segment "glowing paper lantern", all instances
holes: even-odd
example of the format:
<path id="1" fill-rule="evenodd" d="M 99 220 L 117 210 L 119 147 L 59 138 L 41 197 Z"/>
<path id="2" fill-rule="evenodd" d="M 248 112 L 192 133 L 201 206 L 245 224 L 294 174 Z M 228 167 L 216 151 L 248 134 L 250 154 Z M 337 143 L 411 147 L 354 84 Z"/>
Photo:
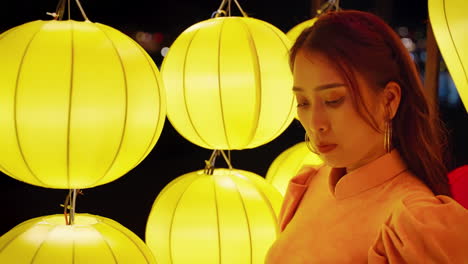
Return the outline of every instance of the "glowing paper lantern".
<path id="1" fill-rule="evenodd" d="M 35 21 L 16 27 L 0 36 L 0 169 L 12 177 L 31 184 L 52 188 L 86 188 L 108 183 L 123 175 L 140 163 L 152 149 L 160 135 L 165 117 L 165 96 L 157 69 L 151 59 L 137 43 L 120 32 L 100 23 L 70 21 Z"/>
<path id="2" fill-rule="evenodd" d="M 151 252 L 144 242 L 133 233 L 118 223 L 108 218 L 86 214 L 76 214 L 75 225 L 65 225 L 64 215 L 54 215 L 35 218 L 24 222 L 3 235 L 0 239 L 0 263 L 29 264 L 29 263 L 44 264 L 58 263 L 63 264 L 87 264 L 91 263 L 108 264 L 118 263 L 123 264 L 147 264 L 156 263 Z"/>
<path id="3" fill-rule="evenodd" d="M 318 18 L 313 18 L 309 20 L 307 20 L 295 26 L 286 33 L 287 37 L 293 42 L 297 41 L 296 40 L 302 32 L 305 29 L 312 26 L 315 22 L 317 19 Z"/>
<path id="4" fill-rule="evenodd" d="M 215 169 L 213 175 L 207 175 L 202 171 L 192 172 L 179 177 L 167 185 L 158 196 L 153 206 L 148 220 L 146 232 L 146 242 L 159 262 L 169 264 L 182 264 L 186 263 L 195 264 L 238 264 L 263 263 L 267 251 L 276 237 L 278 229 L 277 221 L 281 200 L 281 195 L 261 177 L 253 173 L 241 170 Z"/>
<path id="5" fill-rule="evenodd" d="M 435 37 L 442 55 L 445 61 L 451 76 L 457 88 L 459 94 L 467 110 L 468 110 L 468 30 L 468 21 L 465 10 L 468 8 L 468 2 L 464 0 L 429 0 L 428 4 L 430 21 L 434 32 Z"/>
<path id="6" fill-rule="evenodd" d="M 289 181 L 293 177 L 298 173 L 303 166 L 308 165 L 318 165 L 323 163 L 319 156 L 311 152 L 307 147 L 305 142 L 301 142 L 291 147 L 283 152 L 273 161 L 268 170 L 266 177 L 266 181 L 273 185 L 283 195 L 285 194 Z"/>
<path id="7" fill-rule="evenodd" d="M 167 110 L 168 117 L 175 129 L 188 140 L 199 146 L 210 149 L 241 149 L 257 147 L 274 139 L 288 127 L 294 116 L 294 99 L 291 91 L 292 77 L 288 63 L 288 50 L 291 43 L 282 32 L 270 24 L 256 19 L 244 17 L 219 17 L 200 22 L 188 28 L 174 42 L 163 62 L 161 72 L 167 92 L 168 103 Z"/>

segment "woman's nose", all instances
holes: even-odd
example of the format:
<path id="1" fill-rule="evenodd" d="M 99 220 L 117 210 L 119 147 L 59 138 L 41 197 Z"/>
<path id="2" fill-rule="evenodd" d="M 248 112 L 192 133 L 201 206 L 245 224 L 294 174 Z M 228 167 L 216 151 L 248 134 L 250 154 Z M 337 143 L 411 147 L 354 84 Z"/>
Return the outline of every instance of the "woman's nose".
<path id="1" fill-rule="evenodd" d="M 307 125 L 306 130 L 309 131 L 314 134 L 322 134 L 328 131 L 330 127 L 330 123 L 328 117 L 326 113 L 320 109 L 315 108 L 309 112 L 305 118 L 307 118 L 307 122 L 302 123 Z"/>

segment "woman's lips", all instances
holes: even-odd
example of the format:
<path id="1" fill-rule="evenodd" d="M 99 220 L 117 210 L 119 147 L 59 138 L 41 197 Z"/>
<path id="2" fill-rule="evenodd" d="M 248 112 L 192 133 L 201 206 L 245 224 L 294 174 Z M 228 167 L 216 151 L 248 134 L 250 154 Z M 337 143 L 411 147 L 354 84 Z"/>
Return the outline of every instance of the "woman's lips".
<path id="1" fill-rule="evenodd" d="M 324 154 L 322 153 L 327 153 L 335 149 L 337 145 L 338 144 L 324 144 L 326 145 L 321 145 L 317 146 L 317 150 L 321 153 Z"/>

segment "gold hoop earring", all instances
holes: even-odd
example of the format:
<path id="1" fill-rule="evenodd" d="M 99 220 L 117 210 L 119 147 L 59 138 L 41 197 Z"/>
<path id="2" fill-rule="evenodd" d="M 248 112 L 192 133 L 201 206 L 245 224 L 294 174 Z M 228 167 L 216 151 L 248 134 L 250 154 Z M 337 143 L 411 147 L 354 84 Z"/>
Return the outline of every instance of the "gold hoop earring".
<path id="1" fill-rule="evenodd" d="M 385 125 L 384 138 L 384 148 L 386 152 L 386 153 L 390 153 L 392 148 L 392 120 L 389 118 Z M 389 113 L 389 109 L 387 109 L 388 114 Z"/>
<path id="2" fill-rule="evenodd" d="M 308 149 L 313 153 L 318 154 L 318 152 L 314 149 L 312 143 L 311 145 L 310 139 L 306 131 L 305 136 L 305 143 Z"/>

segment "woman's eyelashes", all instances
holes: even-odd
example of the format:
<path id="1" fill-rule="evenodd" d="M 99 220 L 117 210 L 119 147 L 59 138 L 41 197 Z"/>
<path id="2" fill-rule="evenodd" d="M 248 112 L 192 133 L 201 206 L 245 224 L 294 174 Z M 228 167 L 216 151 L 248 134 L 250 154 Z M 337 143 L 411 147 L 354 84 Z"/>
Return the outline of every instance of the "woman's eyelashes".
<path id="1" fill-rule="evenodd" d="M 342 96 L 336 99 L 329 100 L 325 100 L 323 101 L 325 105 L 333 107 L 337 107 L 340 106 L 343 102 L 345 98 L 345 96 Z M 298 101 L 297 107 L 299 108 L 308 106 L 310 104 L 305 100 L 299 100 L 298 98 L 297 102 Z"/>
<path id="2" fill-rule="evenodd" d="M 337 99 L 331 100 L 327 100 L 326 99 L 325 104 L 329 106 L 334 106 L 334 107 L 338 106 L 344 101 L 345 97 L 346 96 L 343 96 Z"/>

